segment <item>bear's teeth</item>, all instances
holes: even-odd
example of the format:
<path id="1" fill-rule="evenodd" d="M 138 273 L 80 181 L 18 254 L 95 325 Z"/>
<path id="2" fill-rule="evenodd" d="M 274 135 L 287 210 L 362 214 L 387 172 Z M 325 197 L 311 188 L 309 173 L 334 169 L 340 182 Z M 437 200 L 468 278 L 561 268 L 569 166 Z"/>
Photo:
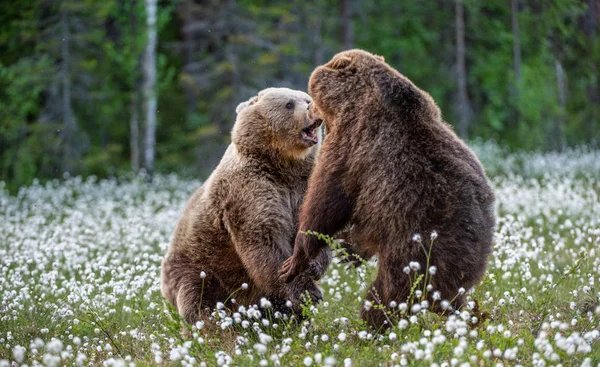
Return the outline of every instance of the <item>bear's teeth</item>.
<path id="1" fill-rule="evenodd" d="M 302 138 L 307 140 L 311 140 L 313 142 L 318 142 L 318 139 L 314 132 L 314 130 L 303 130 L 302 133 Z"/>

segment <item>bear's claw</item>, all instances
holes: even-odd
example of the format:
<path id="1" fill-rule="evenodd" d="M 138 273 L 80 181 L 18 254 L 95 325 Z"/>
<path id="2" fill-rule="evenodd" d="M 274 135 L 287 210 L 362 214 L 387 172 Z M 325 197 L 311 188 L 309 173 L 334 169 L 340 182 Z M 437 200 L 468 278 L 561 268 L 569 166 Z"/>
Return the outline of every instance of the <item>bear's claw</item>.
<path id="1" fill-rule="evenodd" d="M 280 269 L 280 280 L 286 283 L 290 283 L 303 271 L 302 267 L 298 261 L 296 260 L 296 256 L 292 256 L 284 261 Z"/>

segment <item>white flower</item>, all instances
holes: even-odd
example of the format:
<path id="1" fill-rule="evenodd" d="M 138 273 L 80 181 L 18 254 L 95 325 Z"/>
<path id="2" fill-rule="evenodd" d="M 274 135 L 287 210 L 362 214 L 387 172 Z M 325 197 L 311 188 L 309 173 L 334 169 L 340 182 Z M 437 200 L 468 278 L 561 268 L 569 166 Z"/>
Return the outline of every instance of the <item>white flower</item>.
<path id="1" fill-rule="evenodd" d="M 463 355 L 464 351 L 464 349 L 460 346 L 458 346 L 454 348 L 454 355 L 457 357 L 459 357 Z"/>
<path id="2" fill-rule="evenodd" d="M 260 343 L 266 345 L 272 341 L 273 339 L 270 335 L 263 333 L 259 333 L 259 339 Z"/>
<path id="3" fill-rule="evenodd" d="M 310 357 L 305 357 L 303 361 L 303 364 L 306 366 L 311 366 L 313 362 L 313 359 Z"/>
<path id="4" fill-rule="evenodd" d="M 346 333 L 342 332 L 338 335 L 338 340 L 342 342 L 344 342 L 345 341 L 347 336 Z"/>
<path id="5" fill-rule="evenodd" d="M 243 283 L 241 286 L 242 291 L 243 290 L 247 290 L 248 289 L 248 285 L 247 283 Z"/>
<path id="6" fill-rule="evenodd" d="M 261 354 L 265 354 L 267 352 L 267 348 L 266 345 L 258 343 L 255 343 L 253 347 L 257 352 L 257 353 Z"/>
<path id="7" fill-rule="evenodd" d="M 49 353 L 57 355 L 61 352 L 63 348 L 63 344 L 60 340 L 56 339 L 52 339 L 51 341 L 46 344 L 46 349 L 47 349 Z"/>
<path id="8" fill-rule="evenodd" d="M 206 277 L 206 273 L 203 271 L 201 271 L 200 274 L 200 278 L 203 279 Z"/>
<path id="9" fill-rule="evenodd" d="M 411 310 L 412 313 L 416 313 L 420 312 L 422 308 L 420 304 L 416 303 L 412 305 Z"/>
<path id="10" fill-rule="evenodd" d="M 26 349 L 23 347 L 19 345 L 18 345 L 14 347 L 12 351 L 13 352 L 13 356 L 16 362 L 21 363 L 23 360 L 25 355 Z"/>
<path id="11" fill-rule="evenodd" d="M 434 241 L 436 238 L 437 240 L 438 235 L 437 231 L 433 230 L 430 235 L 431 240 Z"/>
<path id="12" fill-rule="evenodd" d="M 324 366 L 335 366 L 336 361 L 334 356 L 329 356 L 324 359 Z"/>
<path id="13" fill-rule="evenodd" d="M 421 238 L 420 234 L 416 233 L 418 234 L 414 234 L 412 238 L 413 241 L 417 242 L 421 242 Z"/>
<path id="14" fill-rule="evenodd" d="M 264 308 L 269 308 L 271 307 L 271 303 L 268 299 L 264 298 L 261 298 L 260 301 L 261 307 Z"/>
<path id="15" fill-rule="evenodd" d="M 419 271 L 421 269 L 421 265 L 417 262 L 409 262 L 409 267 L 413 270 L 415 271 Z"/>

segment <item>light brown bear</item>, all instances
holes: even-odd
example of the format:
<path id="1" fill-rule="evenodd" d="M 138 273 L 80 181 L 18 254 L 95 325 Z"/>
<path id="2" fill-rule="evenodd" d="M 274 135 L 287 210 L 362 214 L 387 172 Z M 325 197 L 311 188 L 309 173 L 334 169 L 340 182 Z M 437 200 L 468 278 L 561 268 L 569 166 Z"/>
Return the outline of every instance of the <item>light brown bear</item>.
<path id="1" fill-rule="evenodd" d="M 329 262 L 329 254 L 324 252 L 307 272 L 287 284 L 278 280 L 278 271 L 284 260 L 291 256 L 297 231 L 298 213 L 319 148 L 319 130 L 322 120 L 308 118 L 307 111 L 312 99 L 305 93 L 285 88 L 268 88 L 236 108 L 237 118 L 232 131 L 232 141 L 216 169 L 202 186 L 192 195 L 176 228 L 172 241 L 162 265 L 161 280 L 162 294 L 178 311 L 188 323 L 195 323 L 203 311 L 213 309 L 217 302 L 226 302 L 226 306 L 233 307 L 232 298 L 239 305 L 257 304 L 263 297 L 269 299 L 276 310 L 284 312 L 289 310 L 289 300 L 293 311 L 298 311 L 304 295 L 308 294 L 315 303 L 323 297 L 316 281 L 322 275 Z"/>

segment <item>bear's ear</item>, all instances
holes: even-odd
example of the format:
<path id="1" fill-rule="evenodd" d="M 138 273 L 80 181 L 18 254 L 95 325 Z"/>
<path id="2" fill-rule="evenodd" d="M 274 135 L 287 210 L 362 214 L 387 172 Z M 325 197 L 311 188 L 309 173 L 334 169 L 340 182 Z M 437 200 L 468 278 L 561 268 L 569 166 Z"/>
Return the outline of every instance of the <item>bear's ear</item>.
<path id="1" fill-rule="evenodd" d="M 330 62 L 329 66 L 333 69 L 337 69 L 338 70 L 343 69 L 347 67 L 351 64 L 352 60 L 350 57 L 346 56 L 339 56 Z"/>
<path id="2" fill-rule="evenodd" d="M 385 60 L 383 56 L 378 55 L 374 55 L 374 57 L 378 60 L 382 62 L 385 62 Z"/>
<path id="3" fill-rule="evenodd" d="M 236 114 L 238 114 L 245 108 L 254 104 L 258 101 L 258 96 L 255 96 L 253 97 L 247 101 L 240 103 L 236 108 Z"/>

